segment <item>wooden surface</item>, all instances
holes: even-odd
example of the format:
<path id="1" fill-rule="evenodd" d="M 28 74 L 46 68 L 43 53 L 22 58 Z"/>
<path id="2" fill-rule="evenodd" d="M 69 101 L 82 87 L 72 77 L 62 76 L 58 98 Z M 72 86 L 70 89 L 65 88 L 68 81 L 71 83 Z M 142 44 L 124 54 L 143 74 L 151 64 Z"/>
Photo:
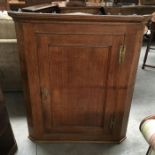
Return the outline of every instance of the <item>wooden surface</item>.
<path id="1" fill-rule="evenodd" d="M 81 141 L 120 142 L 125 139 L 128 120 L 134 85 L 144 26 L 144 16 L 100 16 L 90 15 L 86 16 L 74 15 L 59 15 L 28 13 L 21 13 L 9 12 L 15 21 L 20 54 L 21 68 L 25 89 L 25 94 L 27 101 L 27 113 L 30 138 L 37 141 Z"/>
<path id="2" fill-rule="evenodd" d="M 141 6 L 130 6 L 114 7 L 107 7 L 106 9 L 107 13 L 113 14 L 113 15 L 117 14 L 128 15 L 140 15 L 153 14 L 151 13 L 155 12 L 155 6 L 151 5 L 152 6 L 143 5 L 139 5 Z"/>
<path id="3" fill-rule="evenodd" d="M 141 4 L 146 5 L 154 5 L 155 4 L 155 0 L 141 0 Z"/>
<path id="4" fill-rule="evenodd" d="M 8 3 L 9 9 L 12 10 L 17 10 L 27 6 L 25 0 L 9 0 Z"/>
<path id="5" fill-rule="evenodd" d="M 0 0 L 0 11 L 7 10 L 8 7 L 7 0 Z"/>
<path id="6" fill-rule="evenodd" d="M 29 5 L 33 5 L 46 3 L 50 3 L 54 0 L 25 0 L 26 4 Z"/>

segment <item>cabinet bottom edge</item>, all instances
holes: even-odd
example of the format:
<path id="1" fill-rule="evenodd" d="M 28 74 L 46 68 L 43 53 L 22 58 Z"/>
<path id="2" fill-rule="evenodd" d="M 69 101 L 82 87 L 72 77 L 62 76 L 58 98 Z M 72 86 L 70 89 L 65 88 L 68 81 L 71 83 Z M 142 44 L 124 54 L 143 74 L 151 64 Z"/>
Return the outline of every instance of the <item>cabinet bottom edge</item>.
<path id="1" fill-rule="evenodd" d="M 118 140 L 77 140 L 73 139 L 75 140 L 69 140 L 71 139 L 67 140 L 69 139 L 61 140 L 57 140 L 53 139 L 55 140 L 51 139 L 38 139 L 31 136 L 28 136 L 28 138 L 32 141 L 36 143 L 96 143 L 111 144 L 119 144 L 125 140 L 127 138 L 125 137 L 124 137 Z"/>

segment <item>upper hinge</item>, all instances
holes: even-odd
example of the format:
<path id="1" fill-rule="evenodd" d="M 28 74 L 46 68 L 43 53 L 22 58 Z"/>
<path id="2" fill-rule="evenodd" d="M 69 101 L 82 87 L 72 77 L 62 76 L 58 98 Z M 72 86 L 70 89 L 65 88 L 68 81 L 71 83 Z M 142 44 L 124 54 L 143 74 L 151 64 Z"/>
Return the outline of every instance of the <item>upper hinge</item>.
<path id="1" fill-rule="evenodd" d="M 116 118 L 114 114 L 112 114 L 110 119 L 109 128 L 111 130 L 113 130 L 116 124 Z"/>

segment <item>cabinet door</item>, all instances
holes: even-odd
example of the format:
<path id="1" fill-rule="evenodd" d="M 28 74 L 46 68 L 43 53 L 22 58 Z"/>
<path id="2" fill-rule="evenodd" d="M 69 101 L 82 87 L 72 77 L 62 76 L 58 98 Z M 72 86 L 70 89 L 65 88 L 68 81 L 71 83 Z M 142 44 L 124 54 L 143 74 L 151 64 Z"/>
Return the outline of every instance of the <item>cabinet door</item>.
<path id="1" fill-rule="evenodd" d="M 101 140 L 110 139 L 112 136 L 111 131 L 106 128 L 111 126 L 111 115 L 106 107 L 108 108 L 114 104 L 112 103 L 107 103 L 107 93 L 110 65 L 117 65 L 119 62 L 119 50 L 123 43 L 124 37 L 123 35 L 117 35 L 113 36 L 108 34 L 96 35 L 83 34 L 79 35 L 51 34 L 53 35 L 38 34 L 37 41 L 39 72 L 41 95 L 41 104 L 44 135 L 50 136 L 50 139 L 61 140 Z"/>

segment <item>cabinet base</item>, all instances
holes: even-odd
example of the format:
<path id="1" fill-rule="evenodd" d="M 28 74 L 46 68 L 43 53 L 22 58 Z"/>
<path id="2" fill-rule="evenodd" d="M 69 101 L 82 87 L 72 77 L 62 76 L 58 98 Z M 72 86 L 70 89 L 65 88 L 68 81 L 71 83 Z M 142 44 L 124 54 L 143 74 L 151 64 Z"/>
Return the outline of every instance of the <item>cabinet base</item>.
<path id="1" fill-rule="evenodd" d="M 127 138 L 125 137 L 121 138 L 123 139 L 117 140 L 101 140 L 103 141 L 99 140 L 43 140 L 34 138 L 31 136 L 27 137 L 32 141 L 36 143 L 69 143 L 67 142 L 72 143 L 96 143 L 111 144 L 119 144 L 125 140 Z"/>

